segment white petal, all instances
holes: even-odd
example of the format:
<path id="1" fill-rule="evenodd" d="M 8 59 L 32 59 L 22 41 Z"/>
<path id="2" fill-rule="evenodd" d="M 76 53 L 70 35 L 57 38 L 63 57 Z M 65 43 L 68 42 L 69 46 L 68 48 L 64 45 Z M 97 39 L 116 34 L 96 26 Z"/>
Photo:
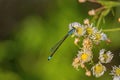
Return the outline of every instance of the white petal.
<path id="1" fill-rule="evenodd" d="M 100 54 L 103 54 L 105 51 L 105 49 L 101 49 L 100 52 Z"/>
<path id="2" fill-rule="evenodd" d="M 74 23 L 69 24 L 69 28 L 70 30 L 73 29 L 74 26 L 81 26 L 81 24 L 77 22 L 72 22 Z"/>
<path id="3" fill-rule="evenodd" d="M 115 76 L 114 75 L 113 80 L 120 80 L 120 76 Z"/>
<path id="4" fill-rule="evenodd" d="M 103 33 L 101 33 L 102 38 L 100 39 L 103 40 L 107 40 L 107 35 Z"/>

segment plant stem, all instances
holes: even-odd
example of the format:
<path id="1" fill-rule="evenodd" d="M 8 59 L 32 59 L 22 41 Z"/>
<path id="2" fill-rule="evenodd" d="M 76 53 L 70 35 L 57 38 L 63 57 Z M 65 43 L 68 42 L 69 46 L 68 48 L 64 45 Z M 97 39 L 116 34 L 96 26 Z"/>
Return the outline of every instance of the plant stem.
<path id="1" fill-rule="evenodd" d="M 107 32 L 111 32 L 116 31 L 120 31 L 120 28 L 116 28 L 112 29 L 105 29 L 102 31 Z"/>

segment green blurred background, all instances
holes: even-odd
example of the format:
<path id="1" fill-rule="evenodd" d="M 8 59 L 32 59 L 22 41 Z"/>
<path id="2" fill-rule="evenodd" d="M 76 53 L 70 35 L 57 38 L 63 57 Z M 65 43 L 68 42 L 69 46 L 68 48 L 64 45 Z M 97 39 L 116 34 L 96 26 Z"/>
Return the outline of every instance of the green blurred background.
<path id="1" fill-rule="evenodd" d="M 112 80 L 112 78 L 109 74 L 112 65 L 119 65 L 120 63 L 120 51 L 120 41 L 119 34 L 120 36 L 120 31 L 106 33 L 111 40 L 111 44 L 107 44 L 103 42 L 100 46 L 96 46 L 94 56 L 96 62 L 98 61 L 97 60 L 99 49 L 104 48 L 113 52 L 114 56 L 112 62 L 106 65 L 104 66 L 106 66 L 108 70 L 103 76 L 99 78 L 92 77 L 87 77 L 85 74 L 85 70 L 80 68 L 79 72 L 72 67 L 72 63 L 73 59 L 77 53 L 78 49 L 74 44 L 74 39 L 70 37 L 64 42 L 60 48 L 56 53 L 50 62 L 47 59 L 50 53 L 50 48 L 66 34 L 68 30 L 68 24 L 72 22 L 79 22 L 82 24 L 84 19 L 92 17 L 88 16 L 87 12 L 91 9 L 99 7 L 99 5 L 92 3 L 86 2 L 88 3 L 81 4 L 76 0 L 0 0 L 0 80 L 104 80 L 106 77 L 106 80 Z M 115 28 L 120 27 L 120 22 L 119 24 L 117 20 L 119 16 L 120 18 L 120 7 L 116 7 L 115 9 L 114 7 L 115 16 L 114 16 L 110 13 L 109 15 L 105 17 L 106 23 L 100 25 L 104 28 Z"/>

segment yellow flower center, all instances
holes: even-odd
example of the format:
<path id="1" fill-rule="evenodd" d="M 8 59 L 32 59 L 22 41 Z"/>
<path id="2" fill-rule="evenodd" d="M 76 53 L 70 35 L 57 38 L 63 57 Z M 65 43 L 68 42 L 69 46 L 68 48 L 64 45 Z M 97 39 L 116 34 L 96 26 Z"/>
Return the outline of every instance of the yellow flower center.
<path id="1" fill-rule="evenodd" d="M 83 29 L 79 27 L 76 29 L 77 34 L 82 35 L 83 31 Z"/>
<path id="2" fill-rule="evenodd" d="M 93 33 L 93 29 L 89 27 L 86 29 L 86 30 L 88 34 L 92 34 Z"/>
<path id="3" fill-rule="evenodd" d="M 104 71 L 103 66 L 100 64 L 99 64 L 95 66 L 95 70 L 96 74 L 99 74 Z"/>
<path id="4" fill-rule="evenodd" d="M 115 72 L 117 76 L 120 76 L 120 68 L 116 68 Z"/>
<path id="5" fill-rule="evenodd" d="M 95 36 L 96 34 L 95 38 L 96 36 L 96 40 L 100 40 L 101 38 L 101 37 L 100 33 L 96 33 Z"/>
<path id="6" fill-rule="evenodd" d="M 87 61 L 87 60 L 89 56 L 87 53 L 83 53 L 81 56 L 81 60 L 83 61 Z"/>
<path id="7" fill-rule="evenodd" d="M 108 55 L 107 54 L 103 54 L 103 55 L 105 62 L 108 58 Z"/>

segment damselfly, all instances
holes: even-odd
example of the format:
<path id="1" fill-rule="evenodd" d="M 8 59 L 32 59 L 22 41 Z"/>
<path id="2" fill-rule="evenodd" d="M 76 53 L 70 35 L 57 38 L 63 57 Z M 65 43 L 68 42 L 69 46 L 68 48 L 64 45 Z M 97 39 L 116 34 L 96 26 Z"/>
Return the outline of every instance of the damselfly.
<path id="1" fill-rule="evenodd" d="M 80 26 L 80 24 L 76 22 L 72 23 L 69 25 L 69 27 L 70 29 L 66 35 L 57 43 L 50 49 L 51 54 L 50 55 L 48 58 L 48 60 L 50 60 L 57 50 L 61 45 L 67 38 L 68 36 L 73 34 L 75 31 L 75 26 Z"/>

